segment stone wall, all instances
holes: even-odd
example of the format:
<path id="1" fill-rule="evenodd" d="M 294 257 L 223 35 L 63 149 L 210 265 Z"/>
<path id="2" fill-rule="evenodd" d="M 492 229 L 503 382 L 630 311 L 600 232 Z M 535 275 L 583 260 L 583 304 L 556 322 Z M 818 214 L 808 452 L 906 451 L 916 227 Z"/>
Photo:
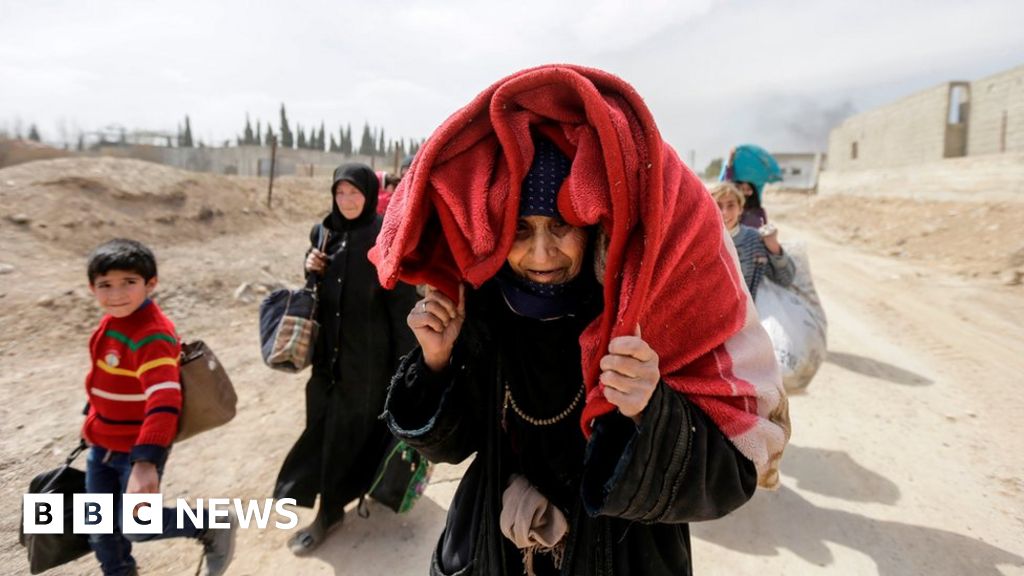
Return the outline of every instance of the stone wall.
<path id="1" fill-rule="evenodd" d="M 1024 153 L 1024 65 L 971 83 L 967 152 L 969 156 L 977 155 L 1010 152 L 1008 153 Z"/>
<path id="2" fill-rule="evenodd" d="M 891 104 L 849 118 L 831 131 L 829 141 L 829 171 L 869 170 L 886 167 L 915 166 L 948 158 L 1024 152 L 1024 65 L 974 82 L 950 82 L 916 93 Z"/>
<path id="3" fill-rule="evenodd" d="M 825 195 L 890 196 L 939 200 L 988 202 L 993 201 L 1024 202 L 1024 153 L 1011 154 L 1007 153 L 937 160 L 914 166 L 892 167 L 858 170 L 836 171 L 832 170 L 822 171 L 819 177 L 818 194 Z"/>
<path id="4" fill-rule="evenodd" d="M 832 130 L 829 138 L 828 171 L 856 170 L 917 164 L 943 159 L 945 154 L 949 94 L 952 83 L 946 83 L 931 89 L 916 93 L 892 104 L 851 117 Z"/>
<path id="5" fill-rule="evenodd" d="M 96 151 L 98 155 L 138 159 L 194 171 L 246 176 L 269 176 L 271 147 L 243 146 L 224 148 L 174 148 L 138 145 L 105 146 Z M 363 162 L 379 170 L 397 172 L 393 159 L 356 155 L 349 157 L 343 154 L 310 150 L 286 149 L 279 148 L 276 155 L 275 176 L 287 175 L 321 177 L 325 174 L 331 174 L 337 165 L 351 161 Z"/>

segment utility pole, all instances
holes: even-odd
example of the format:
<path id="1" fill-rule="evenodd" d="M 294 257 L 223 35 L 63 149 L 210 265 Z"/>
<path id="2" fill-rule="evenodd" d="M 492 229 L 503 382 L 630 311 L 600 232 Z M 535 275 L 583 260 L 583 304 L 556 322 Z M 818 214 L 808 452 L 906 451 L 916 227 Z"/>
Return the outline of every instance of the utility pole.
<path id="1" fill-rule="evenodd" d="M 270 169 L 269 183 L 267 201 L 267 205 L 268 209 L 271 209 L 272 193 L 274 179 L 276 159 L 277 135 L 271 136 L 272 149 L 272 153 Z"/>

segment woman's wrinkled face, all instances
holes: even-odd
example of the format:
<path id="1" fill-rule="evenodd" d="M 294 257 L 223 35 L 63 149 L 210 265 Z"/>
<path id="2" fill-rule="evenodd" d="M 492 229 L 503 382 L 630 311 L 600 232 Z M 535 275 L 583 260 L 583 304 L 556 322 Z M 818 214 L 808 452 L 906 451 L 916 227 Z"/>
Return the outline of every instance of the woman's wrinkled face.
<path id="1" fill-rule="evenodd" d="M 335 188 L 334 193 L 335 201 L 342 215 L 349 220 L 353 220 L 357 218 L 362 214 L 366 199 L 356 186 L 347 181 L 341 180 Z"/>
<path id="2" fill-rule="evenodd" d="M 587 242 L 586 230 L 568 224 L 559 218 L 535 215 L 518 218 L 515 239 L 507 259 L 513 271 L 519 276 L 531 281 L 543 284 L 560 284 L 568 282 L 577 276 L 581 269 Z"/>

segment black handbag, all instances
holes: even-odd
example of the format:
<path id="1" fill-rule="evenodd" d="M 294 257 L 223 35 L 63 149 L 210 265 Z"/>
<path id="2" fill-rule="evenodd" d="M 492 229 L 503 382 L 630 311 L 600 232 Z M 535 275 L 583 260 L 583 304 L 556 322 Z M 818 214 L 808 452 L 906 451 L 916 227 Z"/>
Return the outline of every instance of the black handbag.
<path id="1" fill-rule="evenodd" d="M 316 275 L 308 273 L 305 287 L 297 290 L 280 289 L 273 292 L 264 299 L 260 306 L 259 314 L 261 354 L 265 364 L 271 368 L 288 372 L 300 372 L 311 364 L 320 324 L 316 321 L 317 303 Z M 329 234 L 322 226 L 318 226 L 319 247 L 322 252 L 327 244 Z"/>
<path id="2" fill-rule="evenodd" d="M 91 552 L 87 534 L 73 534 L 73 493 L 86 493 L 84 472 L 70 466 L 79 454 L 87 448 L 83 440 L 67 457 L 63 466 L 38 475 L 30 482 L 29 493 L 40 494 L 61 493 L 64 498 L 63 534 L 24 534 L 23 525 L 19 525 L 19 542 L 26 547 L 31 574 L 37 574 L 72 561 Z"/>

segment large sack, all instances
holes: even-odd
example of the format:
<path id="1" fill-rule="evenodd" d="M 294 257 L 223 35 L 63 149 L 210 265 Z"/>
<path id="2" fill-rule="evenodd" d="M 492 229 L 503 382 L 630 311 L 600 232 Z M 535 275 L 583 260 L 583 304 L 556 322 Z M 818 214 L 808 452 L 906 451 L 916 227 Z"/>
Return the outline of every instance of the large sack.
<path id="1" fill-rule="evenodd" d="M 763 280 L 757 291 L 756 306 L 763 326 L 769 335 L 782 373 L 784 387 L 790 391 L 805 388 L 814 376 L 826 356 L 827 348 L 827 320 L 814 286 L 806 252 L 802 243 L 784 244 L 784 250 L 794 261 L 796 272 L 792 285 L 785 289 L 767 279 Z"/>

